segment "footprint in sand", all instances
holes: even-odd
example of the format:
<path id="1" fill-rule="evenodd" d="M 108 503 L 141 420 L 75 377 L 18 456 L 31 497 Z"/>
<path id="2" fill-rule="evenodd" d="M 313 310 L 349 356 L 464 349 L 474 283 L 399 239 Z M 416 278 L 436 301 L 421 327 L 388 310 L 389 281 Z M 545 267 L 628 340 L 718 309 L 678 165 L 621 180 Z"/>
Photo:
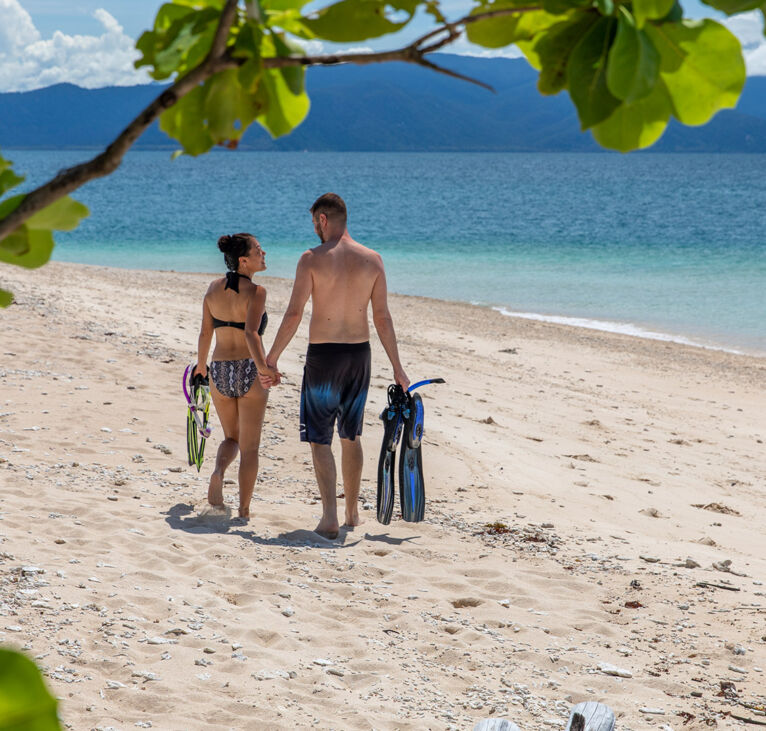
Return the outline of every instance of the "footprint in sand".
<path id="1" fill-rule="evenodd" d="M 231 508 L 225 505 L 221 506 L 215 506 L 207 504 L 196 513 L 196 518 L 201 522 L 208 524 L 218 524 L 227 522 L 231 519 L 232 513 Z"/>

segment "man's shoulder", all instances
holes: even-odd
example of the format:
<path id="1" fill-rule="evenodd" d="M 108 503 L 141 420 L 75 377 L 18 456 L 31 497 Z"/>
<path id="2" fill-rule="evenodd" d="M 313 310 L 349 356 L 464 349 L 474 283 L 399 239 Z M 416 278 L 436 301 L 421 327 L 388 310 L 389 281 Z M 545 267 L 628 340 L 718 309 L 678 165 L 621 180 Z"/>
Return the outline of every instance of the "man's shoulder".
<path id="1" fill-rule="evenodd" d="M 382 263 L 382 257 L 377 251 L 354 240 L 350 239 L 348 243 L 357 254 L 370 260 L 377 263 Z"/>

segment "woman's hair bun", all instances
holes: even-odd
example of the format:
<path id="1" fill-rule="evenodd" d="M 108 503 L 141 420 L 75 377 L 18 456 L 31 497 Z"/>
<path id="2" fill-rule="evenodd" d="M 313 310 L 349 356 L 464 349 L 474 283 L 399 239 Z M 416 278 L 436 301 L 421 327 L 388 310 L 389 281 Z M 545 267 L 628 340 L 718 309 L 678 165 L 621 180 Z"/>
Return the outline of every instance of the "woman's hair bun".
<path id="1" fill-rule="evenodd" d="M 231 271 L 237 271 L 239 264 L 239 258 L 248 254 L 254 238 L 250 233 L 237 233 L 230 235 L 223 235 L 218 240 L 218 245 L 219 249 L 224 255 L 227 268 Z"/>

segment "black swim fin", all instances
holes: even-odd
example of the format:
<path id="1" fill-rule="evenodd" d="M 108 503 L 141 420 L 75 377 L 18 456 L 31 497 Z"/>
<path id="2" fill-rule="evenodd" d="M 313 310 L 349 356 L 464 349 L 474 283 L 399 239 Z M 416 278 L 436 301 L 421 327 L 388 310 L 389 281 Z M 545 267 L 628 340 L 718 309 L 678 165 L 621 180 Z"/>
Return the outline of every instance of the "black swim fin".
<path id="1" fill-rule="evenodd" d="M 402 444 L 399 467 L 399 485 L 402 519 L 408 522 L 418 522 L 424 519 L 425 503 L 425 493 L 421 446 L 424 427 L 424 410 L 421 398 L 419 394 L 407 395 L 406 400 L 406 405 L 403 412 L 404 420 Z"/>
<path id="2" fill-rule="evenodd" d="M 400 386 L 392 384 L 388 391 L 388 404 L 379 417 L 384 423 L 384 432 L 378 467 L 377 500 L 377 519 L 382 524 L 387 525 L 391 522 L 395 498 L 394 486 L 395 482 L 395 455 L 403 424 L 403 414 L 406 397 Z"/>

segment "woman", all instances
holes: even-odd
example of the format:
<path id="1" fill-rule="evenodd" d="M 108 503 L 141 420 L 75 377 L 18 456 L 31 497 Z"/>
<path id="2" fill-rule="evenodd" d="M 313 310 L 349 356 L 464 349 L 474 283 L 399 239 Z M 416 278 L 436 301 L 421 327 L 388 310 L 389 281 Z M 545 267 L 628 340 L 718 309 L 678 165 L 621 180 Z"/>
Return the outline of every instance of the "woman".
<path id="1" fill-rule="evenodd" d="M 198 358 L 194 372 L 207 373 L 206 363 L 214 332 L 216 341 L 209 372 L 212 399 L 226 438 L 219 445 L 214 470 L 209 481 L 208 502 L 213 506 L 223 506 L 223 482 L 225 471 L 239 452 L 240 456 L 239 480 L 239 517 L 247 519 L 259 465 L 259 446 L 268 393 L 259 383 L 258 373 L 276 380 L 277 372 L 267 366 L 261 337 L 268 321 L 265 310 L 266 290 L 250 281 L 253 274 L 266 269 L 264 252 L 255 237 L 246 232 L 222 237 L 218 240 L 219 249 L 223 252 L 227 268 L 226 276 L 212 282 L 204 298 L 202 321 L 198 344 Z"/>

